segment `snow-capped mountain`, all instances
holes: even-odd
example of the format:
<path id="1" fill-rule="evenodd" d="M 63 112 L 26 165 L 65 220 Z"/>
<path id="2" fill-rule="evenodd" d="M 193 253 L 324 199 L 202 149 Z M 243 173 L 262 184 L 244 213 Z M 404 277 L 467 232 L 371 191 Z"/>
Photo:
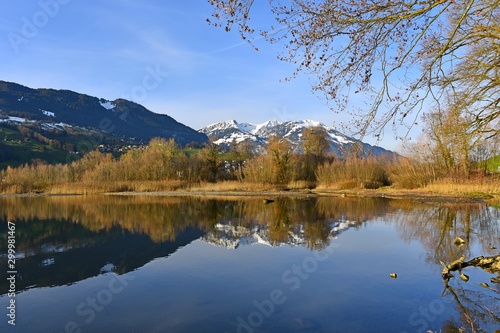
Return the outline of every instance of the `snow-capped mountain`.
<path id="1" fill-rule="evenodd" d="M 207 135 L 211 139 L 215 140 L 215 143 L 219 145 L 229 145 L 233 140 L 239 143 L 248 140 L 256 142 L 256 143 L 260 141 L 263 145 L 266 141 L 260 138 L 256 134 L 256 125 L 245 123 L 240 124 L 233 120 L 222 122 L 206 126 L 198 130 L 198 131 Z"/>
<path id="2" fill-rule="evenodd" d="M 263 151 L 268 138 L 274 135 L 287 139 L 291 144 L 295 151 L 301 151 L 302 143 L 302 133 L 304 129 L 314 127 L 322 127 L 327 131 L 330 141 L 330 151 L 341 155 L 350 148 L 357 144 L 361 144 L 366 154 L 372 154 L 376 155 L 387 154 L 393 154 L 383 148 L 363 143 L 353 138 L 347 136 L 338 131 L 334 127 L 329 127 L 319 122 L 311 120 L 301 120 L 281 122 L 274 120 L 270 120 L 261 124 L 239 123 L 235 120 L 228 120 L 203 127 L 198 131 L 205 134 L 216 144 L 226 148 L 233 142 L 240 143 L 244 141 L 250 141 L 254 146 L 256 151 Z"/>

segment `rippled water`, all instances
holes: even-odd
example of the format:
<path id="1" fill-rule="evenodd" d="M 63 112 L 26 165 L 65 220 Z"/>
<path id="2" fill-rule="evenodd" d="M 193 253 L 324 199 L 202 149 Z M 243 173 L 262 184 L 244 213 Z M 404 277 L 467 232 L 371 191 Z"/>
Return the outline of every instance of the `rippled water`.
<path id="1" fill-rule="evenodd" d="M 2 275 L 7 273 L 8 221 L 15 222 L 16 260 L 15 298 L 8 294 L 10 283 L 4 277 L 0 282 L 1 331 L 30 332 L 353 332 L 459 332 L 490 332 L 500 328 L 500 286 L 489 281 L 494 275 L 472 266 L 463 270 L 471 279 L 465 282 L 456 277 L 446 286 L 441 277 L 441 262 L 448 263 L 465 254 L 468 259 L 481 255 L 497 255 L 500 247 L 500 209 L 481 204 L 433 204 L 378 198 L 313 198 L 303 199 L 277 198 L 271 203 L 264 203 L 262 198 L 134 197 L 95 196 L 80 197 L 0 198 L 1 231 L 0 256 Z M 8 324 L 8 305 L 15 299 L 15 328 Z M 457 235 L 465 240 L 465 245 L 458 247 L 453 242 Z M 390 278 L 390 273 L 397 273 L 397 279 Z M 489 290 L 481 285 L 488 282 Z"/>

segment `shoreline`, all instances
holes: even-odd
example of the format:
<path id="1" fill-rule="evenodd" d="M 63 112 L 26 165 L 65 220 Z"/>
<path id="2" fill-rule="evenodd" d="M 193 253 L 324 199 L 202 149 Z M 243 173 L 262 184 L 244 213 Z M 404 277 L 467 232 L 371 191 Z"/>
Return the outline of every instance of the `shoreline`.
<path id="1" fill-rule="evenodd" d="M 195 191 L 170 191 L 148 192 L 125 192 L 103 193 L 103 195 L 130 196 L 151 196 L 180 197 L 215 197 L 249 197 L 272 198 L 286 197 L 303 198 L 335 197 L 340 198 L 354 197 L 361 198 L 369 197 L 374 198 L 401 199 L 406 199 L 424 202 L 459 203 L 486 203 L 489 198 L 474 197 L 458 194 L 419 193 L 411 193 L 403 191 L 398 191 L 394 193 L 373 191 L 369 190 L 349 191 L 342 190 L 298 191 L 291 190 L 287 191 L 209 191 L 197 190 Z"/>
<path id="2" fill-rule="evenodd" d="M 52 197 L 73 196 L 97 196 L 101 195 L 110 196 L 152 196 L 175 197 L 203 197 L 207 198 L 230 197 L 243 197 L 276 198 L 283 197 L 306 198 L 329 197 L 336 197 L 340 198 L 353 197 L 361 198 L 366 197 L 396 199 L 406 199 L 424 202 L 447 203 L 487 203 L 491 200 L 499 200 L 500 196 L 488 195 L 482 194 L 477 196 L 459 193 L 442 193 L 428 192 L 420 190 L 405 190 L 385 189 L 369 190 L 365 189 L 351 190 L 318 189 L 308 190 L 296 190 L 292 189 L 288 190 L 264 190 L 260 191 L 250 190 L 229 190 L 223 191 L 198 188 L 194 190 L 149 191 L 131 191 L 90 193 L 86 194 L 82 193 L 44 193 L 0 194 L 0 198 Z"/>

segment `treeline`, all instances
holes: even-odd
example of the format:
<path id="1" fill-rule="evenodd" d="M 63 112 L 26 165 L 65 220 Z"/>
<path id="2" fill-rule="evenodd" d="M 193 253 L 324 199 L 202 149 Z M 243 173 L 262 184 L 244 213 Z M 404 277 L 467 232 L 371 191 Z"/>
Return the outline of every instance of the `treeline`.
<path id="1" fill-rule="evenodd" d="M 96 150 L 87 154 L 81 159 L 68 164 L 49 165 L 40 161 L 15 168 L 10 167 L 0 173 L 0 191 L 6 193 L 34 193 L 41 192 L 58 193 L 78 193 L 112 191 L 150 191 L 171 190 L 199 186 L 204 184 L 234 181 L 238 184 L 253 184 L 257 189 L 261 186 L 271 186 L 275 188 L 318 188 L 347 189 L 360 188 L 373 189 L 390 185 L 401 188 L 418 188 L 449 176 L 434 163 L 399 157 L 387 157 L 367 156 L 355 150 L 346 153 L 341 157 L 326 153 L 329 147 L 324 133 L 319 129 L 310 129 L 304 132 L 303 152 L 295 153 L 286 139 L 273 137 L 269 140 L 266 152 L 261 154 L 254 154 L 248 143 L 237 144 L 233 143 L 228 151 L 222 151 L 217 145 L 212 143 L 190 154 L 178 147 L 173 139 L 167 140 L 159 138 L 152 139 L 145 149 L 130 150 L 116 159 L 109 153 L 103 153 Z"/>
<path id="2" fill-rule="evenodd" d="M 356 174 L 346 174 L 342 176 L 357 179 L 352 186 L 377 187 L 390 184 L 381 166 L 385 161 L 374 158 L 366 159 L 356 159 L 357 170 L 353 170 L 347 163 L 352 163 L 349 159 L 341 160 L 334 156 L 325 154 L 327 146 L 320 152 L 293 153 L 288 141 L 275 137 L 269 140 L 266 153 L 255 155 L 248 144 L 232 145 L 230 151 L 223 151 L 215 144 L 211 143 L 193 153 L 189 154 L 178 147 L 173 139 L 167 140 L 159 138 L 152 139 L 145 149 L 130 150 L 116 159 L 109 153 L 103 153 L 97 150 L 92 151 L 80 159 L 69 164 L 47 164 L 40 161 L 15 168 L 9 167 L 0 173 L 0 188 L 1 192 L 21 193 L 45 192 L 55 187 L 71 189 L 72 184 L 74 191 L 79 187 L 94 191 L 168 190 L 199 185 L 201 183 L 216 183 L 226 181 L 234 181 L 283 187 L 289 186 L 314 187 L 319 183 L 330 186 L 337 181 L 340 175 L 333 178 L 327 175 L 331 172 L 337 172 L 343 165 Z M 374 166 L 378 171 L 361 169 Z"/>

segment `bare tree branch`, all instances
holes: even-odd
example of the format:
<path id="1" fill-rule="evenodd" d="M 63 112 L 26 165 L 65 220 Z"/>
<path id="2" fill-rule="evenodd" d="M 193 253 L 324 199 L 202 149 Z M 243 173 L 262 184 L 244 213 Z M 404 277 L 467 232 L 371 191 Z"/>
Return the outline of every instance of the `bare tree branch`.
<path id="1" fill-rule="evenodd" d="M 500 0 L 404 0 L 400 1 L 386 0 L 268 0 L 278 27 L 257 32 L 270 42 L 282 45 L 283 49 L 278 59 L 295 64 L 296 68 L 290 79 L 302 71 L 316 78 L 311 90 L 322 93 L 336 112 L 349 111 L 356 117 L 355 124 L 362 135 L 368 132 L 379 134 L 388 123 L 412 126 L 419 114 L 433 102 L 437 103 L 452 90 L 458 92 L 462 98 L 461 104 L 467 112 L 474 111 L 475 119 L 473 125 L 477 130 L 497 135 L 499 130 L 500 104 L 499 72 L 500 58 Z M 228 31 L 236 27 L 243 38 L 251 41 L 257 33 L 250 25 L 251 10 L 254 0 L 208 0 L 214 8 L 212 25 L 224 27 Z M 349 104 L 352 93 L 362 94 L 368 104 L 366 108 L 353 110 L 354 106 Z"/>

